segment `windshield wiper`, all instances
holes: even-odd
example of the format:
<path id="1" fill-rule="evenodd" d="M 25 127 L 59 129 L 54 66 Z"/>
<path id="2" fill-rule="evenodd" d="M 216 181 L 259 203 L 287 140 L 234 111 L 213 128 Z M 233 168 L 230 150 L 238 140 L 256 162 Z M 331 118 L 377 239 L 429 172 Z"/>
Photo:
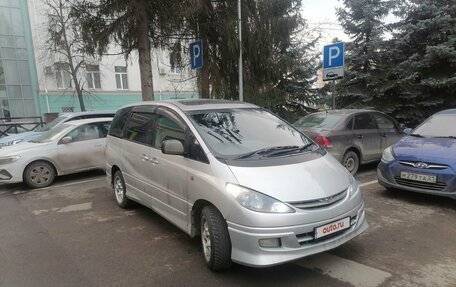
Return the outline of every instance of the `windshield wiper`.
<path id="1" fill-rule="evenodd" d="M 272 153 L 277 151 L 295 149 L 300 148 L 297 146 L 279 146 L 275 147 L 272 147 L 260 149 L 256 151 L 251 152 L 241 155 L 235 159 L 244 159 L 250 157 L 254 155 L 262 155 Z"/>
<path id="2" fill-rule="evenodd" d="M 425 137 L 420 134 L 412 133 L 414 134 L 410 134 L 410 136 L 423 138 Z"/>
<path id="3" fill-rule="evenodd" d="M 296 147 L 284 150 L 276 151 L 278 152 L 269 153 L 268 156 L 273 157 L 271 156 L 276 156 L 280 155 L 296 153 L 297 152 L 301 152 L 308 148 L 309 147 L 314 145 L 314 143 L 310 142 L 300 147 L 296 146 Z"/>

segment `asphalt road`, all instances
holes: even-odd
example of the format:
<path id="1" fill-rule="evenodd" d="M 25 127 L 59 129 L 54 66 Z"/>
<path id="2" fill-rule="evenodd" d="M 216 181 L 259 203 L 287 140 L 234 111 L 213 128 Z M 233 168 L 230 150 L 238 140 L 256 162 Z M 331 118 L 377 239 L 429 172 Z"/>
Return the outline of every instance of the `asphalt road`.
<path id="1" fill-rule="evenodd" d="M 33 286 L 212 286 L 420 286 L 456 286 L 456 201 L 449 199 L 399 191 L 387 191 L 375 182 L 375 164 L 363 168 L 357 176 L 363 191 L 370 228 L 362 235 L 334 250 L 290 263 L 265 269 L 256 269 L 235 265 L 231 270 L 215 273 L 211 272 L 205 267 L 198 238 L 192 239 L 152 211 L 140 206 L 125 211 L 115 205 L 111 189 L 106 183 L 102 172 L 93 172 L 59 178 L 53 187 L 31 190 L 21 184 L 0 186 L 0 286 L 10 287 Z"/>

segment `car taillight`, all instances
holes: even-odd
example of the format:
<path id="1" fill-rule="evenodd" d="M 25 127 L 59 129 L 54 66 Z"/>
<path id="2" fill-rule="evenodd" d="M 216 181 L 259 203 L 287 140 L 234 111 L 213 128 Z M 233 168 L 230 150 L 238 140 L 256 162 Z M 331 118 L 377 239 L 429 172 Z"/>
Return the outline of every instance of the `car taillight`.
<path id="1" fill-rule="evenodd" d="M 322 147 L 329 148 L 327 147 L 332 147 L 332 145 L 329 139 L 325 136 L 317 135 L 314 140 L 318 144 Z"/>

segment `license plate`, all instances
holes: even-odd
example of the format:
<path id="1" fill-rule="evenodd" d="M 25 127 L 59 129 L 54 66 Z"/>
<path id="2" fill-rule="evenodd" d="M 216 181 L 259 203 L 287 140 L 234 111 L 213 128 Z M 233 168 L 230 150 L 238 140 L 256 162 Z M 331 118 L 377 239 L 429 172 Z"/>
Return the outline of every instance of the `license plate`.
<path id="1" fill-rule="evenodd" d="M 416 173 L 406 172 L 402 171 L 400 175 L 401 178 L 404 179 L 415 181 L 432 183 L 436 183 L 437 179 L 437 177 L 433 175 L 418 174 Z"/>
<path id="2" fill-rule="evenodd" d="M 346 229 L 350 228 L 350 217 L 349 217 L 342 219 L 316 228 L 315 229 L 314 239 L 317 239 Z"/>

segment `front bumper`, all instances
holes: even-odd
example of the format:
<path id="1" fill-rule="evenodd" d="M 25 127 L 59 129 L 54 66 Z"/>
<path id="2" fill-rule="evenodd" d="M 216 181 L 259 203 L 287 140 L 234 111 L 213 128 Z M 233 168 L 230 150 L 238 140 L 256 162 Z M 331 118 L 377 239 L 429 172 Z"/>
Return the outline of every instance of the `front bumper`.
<path id="1" fill-rule="evenodd" d="M 456 200 L 456 177 L 451 169 L 445 170 L 435 171 L 432 174 L 437 176 L 438 180 L 444 181 L 446 183 L 446 187 L 443 190 L 439 191 L 409 186 L 398 184 L 395 178 L 399 176 L 401 171 L 413 172 L 418 173 L 429 173 L 429 171 L 425 171 L 418 169 L 405 167 L 396 161 L 392 161 L 394 162 L 388 163 L 380 162 L 377 169 L 377 176 L 379 184 L 386 187 L 427 194 L 443 196 L 449 197 Z"/>
<path id="2" fill-rule="evenodd" d="M 362 203 L 349 212 L 327 220 L 295 226 L 268 228 L 257 228 L 244 226 L 227 221 L 230 236 L 232 245 L 232 260 L 237 263 L 254 267 L 265 267 L 275 265 L 294 260 L 335 248 L 346 242 L 365 231 L 368 227 L 368 223 L 365 219 L 364 203 Z M 325 238 L 314 240 L 312 236 L 315 228 L 347 217 L 351 217 L 351 227 L 338 234 L 331 235 Z M 259 239 L 280 238 L 281 246 L 276 248 L 264 248 L 259 245 Z"/>
<path id="3" fill-rule="evenodd" d="M 0 183 L 19 183 L 23 181 L 23 170 L 20 166 L 20 163 L 15 162 L 7 165 L 0 166 Z"/>

